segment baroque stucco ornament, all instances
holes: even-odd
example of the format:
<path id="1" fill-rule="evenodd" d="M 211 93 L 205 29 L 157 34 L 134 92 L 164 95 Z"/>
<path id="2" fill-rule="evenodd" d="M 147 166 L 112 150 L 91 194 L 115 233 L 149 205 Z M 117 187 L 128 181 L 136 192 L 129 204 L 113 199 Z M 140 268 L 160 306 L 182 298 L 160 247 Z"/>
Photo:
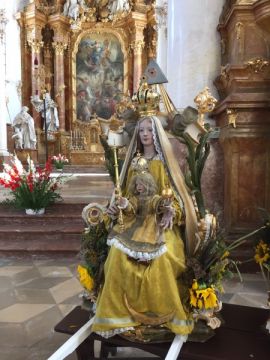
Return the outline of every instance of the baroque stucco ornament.
<path id="1" fill-rule="evenodd" d="M 266 66 L 267 68 L 270 64 L 269 60 L 265 59 L 264 59 L 261 57 L 256 57 L 256 58 L 249 60 L 246 64 L 254 73 L 258 73 L 263 71 Z"/>

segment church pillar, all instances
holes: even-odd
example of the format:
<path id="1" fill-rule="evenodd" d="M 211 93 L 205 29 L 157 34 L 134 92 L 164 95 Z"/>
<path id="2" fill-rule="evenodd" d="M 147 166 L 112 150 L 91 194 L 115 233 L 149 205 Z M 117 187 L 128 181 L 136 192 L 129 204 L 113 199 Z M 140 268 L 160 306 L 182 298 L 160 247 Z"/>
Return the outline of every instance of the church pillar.
<path id="1" fill-rule="evenodd" d="M 134 57 L 133 77 L 133 92 L 135 92 L 137 91 L 139 87 L 140 81 L 142 74 L 142 53 L 144 46 L 145 45 L 143 40 L 141 39 L 137 39 L 139 40 L 134 40 L 131 46 L 132 46 Z"/>
<path id="2" fill-rule="evenodd" d="M 177 108 L 183 108 L 189 105 L 194 106 L 193 99 L 205 86 L 208 86 L 213 96 L 217 97 L 217 92 L 213 84 L 213 81 L 217 75 L 220 67 L 220 44 L 219 35 L 216 29 L 224 0 L 216 0 L 212 1 L 206 0 L 190 0 L 186 1 L 170 0 L 168 3 L 168 38 L 167 61 L 167 77 L 169 82 L 167 89 L 173 101 Z"/>
<path id="3" fill-rule="evenodd" d="M 31 52 L 32 50 L 31 57 L 31 69 L 32 89 L 32 95 L 40 95 L 41 93 L 41 79 L 38 73 L 37 72 L 38 69 L 42 63 L 41 59 L 41 55 L 40 53 L 43 46 L 43 41 L 42 41 L 38 39 L 30 39 L 29 38 L 28 43 L 31 47 Z"/>
<path id="4" fill-rule="evenodd" d="M 67 47 L 67 44 L 66 44 L 62 42 L 54 42 L 53 47 L 55 51 L 55 74 L 54 81 L 55 95 L 55 99 L 58 105 L 59 126 L 59 130 L 61 131 L 65 131 L 65 97 L 64 70 L 64 51 Z"/>
<path id="5" fill-rule="evenodd" d="M 38 39 L 27 36 L 27 41 L 31 49 L 31 63 L 30 67 L 31 77 L 31 95 L 33 96 L 35 95 L 42 96 L 42 90 L 43 84 L 42 77 L 44 81 L 44 74 L 41 73 L 43 72 L 42 63 L 41 50 L 43 46 L 43 41 L 41 41 L 41 31 Z M 33 106 L 32 108 L 33 116 L 35 123 L 36 128 L 40 130 L 43 126 L 41 117 L 40 113 L 37 112 Z"/>
<path id="6" fill-rule="evenodd" d="M 5 91 L 1 91 L 0 98 L 0 160 L 4 160 L 9 154 L 7 150 L 7 137 L 6 112 L 6 105 L 5 100 L 6 102 L 5 96 L 6 98 L 5 85 L 6 78 L 5 69 L 5 56 L 6 46 L 5 35 L 6 37 L 5 30 L 5 26 L 7 22 L 5 15 L 5 10 L 0 8 L 0 20 L 3 25 L 4 32 L 0 34 L 0 89 Z"/>
<path id="7" fill-rule="evenodd" d="M 157 33 L 157 62 L 160 67 L 166 76 L 167 72 L 167 21 L 168 5 L 166 1 L 164 0 L 157 0 L 156 3 L 155 9 L 156 13 Z"/>
<path id="8" fill-rule="evenodd" d="M 131 25 L 133 29 L 133 35 L 131 40 L 131 44 L 130 46 L 133 51 L 133 92 L 137 91 L 139 86 L 141 77 L 144 69 L 144 64 L 143 59 L 148 57 L 143 54 L 143 50 L 145 50 L 145 45 L 144 30 L 147 24 L 147 17 L 145 13 L 141 12 L 132 12 L 132 20 Z M 141 5 L 140 1 L 136 3 L 136 9 L 145 12 L 145 5 Z"/>

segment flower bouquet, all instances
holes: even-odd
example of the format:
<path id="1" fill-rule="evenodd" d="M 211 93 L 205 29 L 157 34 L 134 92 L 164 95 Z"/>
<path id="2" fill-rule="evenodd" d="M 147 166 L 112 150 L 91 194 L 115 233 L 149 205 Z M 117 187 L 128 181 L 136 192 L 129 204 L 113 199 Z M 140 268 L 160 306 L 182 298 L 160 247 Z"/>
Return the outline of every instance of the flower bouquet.
<path id="1" fill-rule="evenodd" d="M 69 161 L 66 157 L 65 155 L 61 155 L 60 153 L 56 156 L 52 156 L 52 158 L 51 158 L 53 163 L 54 163 L 55 168 L 61 170 L 64 168 L 64 165 L 69 163 Z"/>
<path id="2" fill-rule="evenodd" d="M 83 233 L 82 238 L 81 251 L 80 251 L 83 262 L 77 268 L 80 283 L 84 289 L 83 297 L 83 306 L 90 311 L 93 311 L 93 306 L 96 301 L 100 288 L 103 283 L 103 268 L 108 252 L 107 239 L 108 233 L 101 217 L 101 209 L 98 204 L 94 204 L 98 206 L 93 206 L 90 204 L 85 207 L 83 211 L 83 218 L 88 226 Z"/>
<path id="3" fill-rule="evenodd" d="M 213 215 L 207 214 L 206 217 L 204 232 L 205 236 L 194 254 L 186 258 L 187 271 L 181 276 L 186 288 L 185 302 L 195 322 L 195 327 L 193 332 L 189 338 L 192 341 L 198 341 L 203 342 L 215 335 L 214 330 L 221 325 L 222 319 L 219 313 L 222 307 L 221 296 L 224 291 L 222 284 L 223 280 L 231 278 L 237 273 L 241 281 L 243 281 L 237 265 L 242 263 L 230 257 L 234 250 L 246 242 L 248 238 L 251 238 L 258 234 L 266 228 L 265 225 L 239 238 L 232 242 L 228 242 L 225 236 L 221 230 L 216 230 L 216 224 L 212 222 L 207 221 L 210 215 L 213 221 Z"/>
<path id="4" fill-rule="evenodd" d="M 263 212 L 265 224 L 265 228 L 260 232 L 257 243 L 255 247 L 255 251 L 254 258 L 255 262 L 259 265 L 261 272 L 263 278 L 265 282 L 268 295 L 267 304 L 270 309 L 270 214 L 264 209 L 258 209 Z M 270 335 L 270 316 L 266 324 L 266 328 Z"/>
<path id="5" fill-rule="evenodd" d="M 30 157 L 27 158 L 28 170 L 25 170 L 20 160 L 15 155 L 12 161 L 11 159 L 11 165 L 4 163 L 3 166 L 3 172 L 0 176 L 0 185 L 1 185 L 10 190 L 11 200 L 9 197 L 5 202 L 5 204 L 9 204 L 20 209 L 31 209 L 33 213 L 37 213 L 41 209 L 45 208 L 56 201 L 61 199 L 61 197 L 57 190 L 59 189 L 59 185 L 62 181 L 62 177 L 51 177 L 52 166 L 50 161 L 47 162 L 44 168 L 36 167 Z"/>

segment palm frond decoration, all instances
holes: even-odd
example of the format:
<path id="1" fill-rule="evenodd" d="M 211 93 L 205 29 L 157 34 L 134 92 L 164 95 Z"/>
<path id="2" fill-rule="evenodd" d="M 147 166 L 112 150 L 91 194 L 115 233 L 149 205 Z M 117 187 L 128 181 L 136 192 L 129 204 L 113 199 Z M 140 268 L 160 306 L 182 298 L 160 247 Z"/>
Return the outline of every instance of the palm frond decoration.
<path id="1" fill-rule="evenodd" d="M 199 143 L 196 147 L 193 140 L 184 132 L 180 135 L 178 135 L 180 141 L 186 145 L 188 151 L 187 160 L 188 166 L 189 168 L 185 175 L 185 180 L 187 185 L 195 197 L 198 208 L 199 213 L 201 218 L 205 218 L 206 211 L 205 207 L 204 200 L 201 188 L 201 179 L 206 160 L 210 152 L 210 148 L 209 139 L 210 133 L 208 132 L 204 134 L 200 137 Z"/>

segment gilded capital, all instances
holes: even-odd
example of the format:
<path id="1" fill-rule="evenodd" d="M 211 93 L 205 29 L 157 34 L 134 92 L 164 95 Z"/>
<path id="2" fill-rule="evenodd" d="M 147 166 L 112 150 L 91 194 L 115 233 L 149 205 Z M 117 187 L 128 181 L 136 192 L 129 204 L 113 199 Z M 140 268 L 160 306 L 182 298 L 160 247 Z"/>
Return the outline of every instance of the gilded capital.
<path id="1" fill-rule="evenodd" d="M 141 54 L 143 49 L 145 45 L 145 42 L 142 40 L 135 40 L 131 43 L 131 47 L 134 52 L 134 54 Z"/>
<path id="2" fill-rule="evenodd" d="M 53 42 L 52 45 L 55 50 L 55 53 L 59 55 L 63 55 L 65 49 L 66 50 L 67 48 L 67 44 L 66 44 L 62 42 Z"/>
<path id="3" fill-rule="evenodd" d="M 30 46 L 31 46 L 32 52 L 38 54 L 40 53 L 40 49 L 43 47 L 44 43 L 45 42 L 35 39 L 28 39 L 27 41 Z"/>

